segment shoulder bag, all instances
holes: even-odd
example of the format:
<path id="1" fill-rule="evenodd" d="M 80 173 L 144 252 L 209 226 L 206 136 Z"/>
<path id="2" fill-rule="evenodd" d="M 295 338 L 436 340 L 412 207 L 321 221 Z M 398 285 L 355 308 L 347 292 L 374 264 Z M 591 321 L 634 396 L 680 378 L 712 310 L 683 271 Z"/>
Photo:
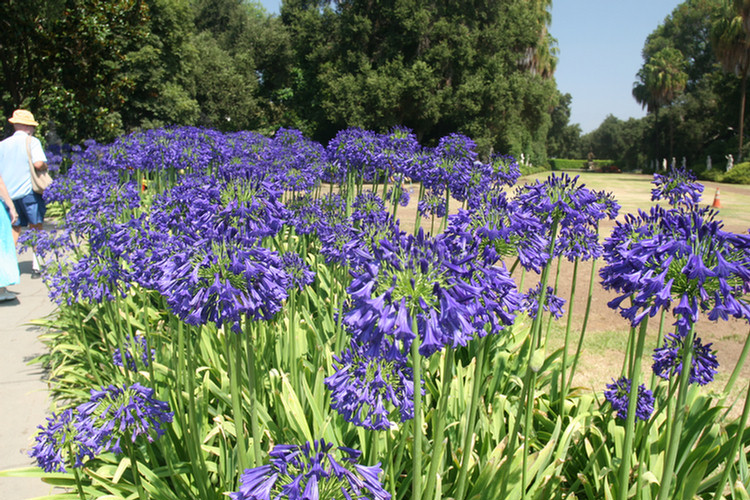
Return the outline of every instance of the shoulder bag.
<path id="1" fill-rule="evenodd" d="M 32 189 L 35 193 L 42 194 L 47 187 L 51 184 L 53 180 L 46 169 L 42 171 L 39 171 L 34 167 L 31 155 L 30 145 L 31 141 L 31 136 L 27 136 L 26 141 L 26 148 L 30 171 Z"/>

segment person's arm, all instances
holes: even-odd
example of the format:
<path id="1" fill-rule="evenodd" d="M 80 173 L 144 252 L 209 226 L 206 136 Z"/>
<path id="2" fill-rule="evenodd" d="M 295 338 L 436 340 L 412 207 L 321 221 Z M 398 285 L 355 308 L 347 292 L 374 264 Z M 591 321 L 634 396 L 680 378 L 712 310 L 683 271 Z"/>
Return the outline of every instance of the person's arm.
<path id="1" fill-rule="evenodd" d="M 18 216 L 13 202 L 5 185 L 4 181 L 0 177 L 0 197 L 8 208 L 10 213 L 11 223 L 13 223 L 17 220 Z"/>
<path id="2" fill-rule="evenodd" d="M 42 171 L 47 170 L 48 166 L 47 163 L 47 159 L 42 148 L 40 141 L 32 136 L 29 140 L 30 150 L 31 154 L 31 158 L 35 160 L 32 163 L 34 167 L 37 171 Z"/>

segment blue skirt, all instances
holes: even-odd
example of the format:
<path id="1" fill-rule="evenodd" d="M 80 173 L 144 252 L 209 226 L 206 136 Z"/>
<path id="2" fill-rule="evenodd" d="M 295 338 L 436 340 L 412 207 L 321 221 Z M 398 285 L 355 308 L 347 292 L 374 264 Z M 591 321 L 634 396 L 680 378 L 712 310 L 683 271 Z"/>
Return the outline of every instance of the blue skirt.
<path id="1" fill-rule="evenodd" d="M 9 285 L 18 284 L 20 280 L 16 249 L 14 244 L 10 218 L 8 210 L 0 200 L 0 287 L 4 287 Z"/>

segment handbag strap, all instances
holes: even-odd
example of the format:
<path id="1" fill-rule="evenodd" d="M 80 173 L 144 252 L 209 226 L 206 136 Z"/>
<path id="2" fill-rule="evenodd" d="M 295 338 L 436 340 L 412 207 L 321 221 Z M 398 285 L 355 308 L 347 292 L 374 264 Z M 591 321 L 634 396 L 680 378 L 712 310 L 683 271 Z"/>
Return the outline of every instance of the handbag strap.
<path id="1" fill-rule="evenodd" d="M 31 143 L 31 136 L 27 134 L 25 142 L 28 162 L 32 175 L 35 174 L 35 167 L 34 169 L 32 158 L 30 145 Z"/>

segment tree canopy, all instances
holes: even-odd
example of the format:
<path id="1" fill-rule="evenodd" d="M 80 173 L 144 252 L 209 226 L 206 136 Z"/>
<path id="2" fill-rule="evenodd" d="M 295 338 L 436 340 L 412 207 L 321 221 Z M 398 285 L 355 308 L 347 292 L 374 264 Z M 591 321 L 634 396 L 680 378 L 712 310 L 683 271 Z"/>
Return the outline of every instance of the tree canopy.
<path id="1" fill-rule="evenodd" d="M 341 128 L 356 126 L 382 131 L 397 124 L 411 128 L 427 145 L 454 131 L 472 136 L 486 154 L 491 149 L 546 161 L 546 141 L 559 95 L 553 77 L 556 60 L 555 40 L 548 33 L 550 0 L 517 0 L 454 2 L 429 2 L 425 0 L 284 0 L 279 17 L 267 14 L 259 4 L 244 0 L 32 0 L 4 2 L 0 46 L 3 110 L 7 116 L 15 107 L 30 107 L 65 141 L 108 140 L 133 129 L 170 125 L 201 125 L 223 130 L 254 129 L 268 134 L 280 127 L 296 127 L 317 140 L 329 140 Z"/>

